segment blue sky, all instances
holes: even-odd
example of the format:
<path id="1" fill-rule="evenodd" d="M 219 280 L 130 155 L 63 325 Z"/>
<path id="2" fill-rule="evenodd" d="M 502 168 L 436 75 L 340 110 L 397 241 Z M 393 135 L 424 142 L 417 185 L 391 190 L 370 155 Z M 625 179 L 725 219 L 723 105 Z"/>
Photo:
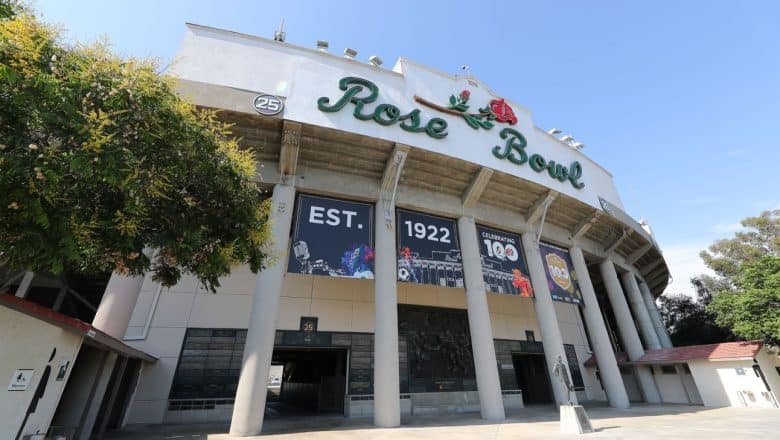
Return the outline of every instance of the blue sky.
<path id="1" fill-rule="evenodd" d="M 87 42 L 106 35 L 117 51 L 126 55 L 159 57 L 164 62 L 172 60 L 183 36 L 186 21 L 270 38 L 283 17 L 288 42 L 312 47 L 317 39 L 329 40 L 332 52 L 354 46 L 362 59 L 376 53 L 390 66 L 399 55 L 456 74 L 463 63 L 494 90 L 532 110 L 536 126 L 561 128 L 587 145 L 585 152 L 612 172 L 628 213 L 650 221 L 676 279 L 669 291 L 691 291 L 686 279 L 704 269 L 696 254 L 715 239 L 730 236 L 744 217 L 780 206 L 777 135 L 780 103 L 780 1 L 657 1 L 637 2 L 610 1 L 486 2 L 403 1 L 381 2 L 353 1 L 74 1 L 38 0 L 33 4 L 46 21 L 61 23 L 69 38 Z"/>

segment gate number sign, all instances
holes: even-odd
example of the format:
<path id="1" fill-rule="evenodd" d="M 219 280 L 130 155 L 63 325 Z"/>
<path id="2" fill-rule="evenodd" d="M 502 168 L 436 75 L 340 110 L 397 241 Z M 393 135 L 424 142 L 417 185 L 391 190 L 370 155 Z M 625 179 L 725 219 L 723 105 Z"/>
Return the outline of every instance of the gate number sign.
<path id="1" fill-rule="evenodd" d="M 254 106 L 256 110 L 261 114 L 269 116 L 275 115 L 280 113 L 284 109 L 284 104 L 282 100 L 277 96 L 264 94 L 257 96 L 254 100 Z"/>

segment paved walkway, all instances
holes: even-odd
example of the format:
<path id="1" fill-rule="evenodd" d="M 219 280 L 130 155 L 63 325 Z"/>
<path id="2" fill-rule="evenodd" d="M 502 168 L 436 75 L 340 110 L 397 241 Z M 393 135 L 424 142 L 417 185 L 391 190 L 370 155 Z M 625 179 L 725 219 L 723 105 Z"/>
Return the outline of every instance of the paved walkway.
<path id="1" fill-rule="evenodd" d="M 481 420 L 477 414 L 404 418 L 402 427 L 394 429 L 373 429 L 370 419 L 347 419 L 340 416 L 298 417 L 265 420 L 264 436 L 251 438 L 267 440 L 323 440 L 340 439 L 353 440 L 437 439 L 450 440 L 473 439 L 587 439 L 682 439 L 686 440 L 705 439 L 780 439 L 780 409 L 710 408 L 669 405 L 636 405 L 626 411 L 600 407 L 587 409 L 596 433 L 579 436 L 566 436 L 559 433 L 558 416 L 553 407 L 533 407 L 511 413 L 503 423 L 491 423 Z M 123 431 L 112 433 L 105 438 L 115 440 L 227 440 L 227 424 L 203 425 L 167 425 L 133 426 Z"/>

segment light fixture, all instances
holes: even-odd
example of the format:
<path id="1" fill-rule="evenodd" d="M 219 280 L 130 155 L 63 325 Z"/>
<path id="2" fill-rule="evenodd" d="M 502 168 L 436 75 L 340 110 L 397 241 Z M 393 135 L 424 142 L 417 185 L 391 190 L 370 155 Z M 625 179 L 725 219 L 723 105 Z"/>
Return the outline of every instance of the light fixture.
<path id="1" fill-rule="evenodd" d="M 552 128 L 547 131 L 548 134 L 553 135 L 560 134 L 562 131 L 560 129 L 554 128 Z"/>
<path id="2" fill-rule="evenodd" d="M 358 52 L 355 50 L 351 48 L 345 48 L 344 51 L 344 57 L 350 59 L 354 59 Z"/>
<path id="3" fill-rule="evenodd" d="M 279 29 L 274 32 L 274 41 L 283 42 L 284 42 L 286 37 L 286 33 L 284 31 L 284 19 L 282 19 L 280 24 Z"/>
<path id="4" fill-rule="evenodd" d="M 328 51 L 329 43 L 326 41 L 321 40 L 317 40 L 316 45 L 317 49 L 321 51 L 326 52 Z"/>
<path id="5" fill-rule="evenodd" d="M 558 139 L 564 142 L 574 141 L 572 140 L 574 140 L 573 136 L 569 135 L 565 135 Z"/>
<path id="6" fill-rule="evenodd" d="M 377 67 L 382 66 L 380 65 L 384 62 L 378 56 L 374 55 L 373 55 L 369 57 L 369 61 L 373 66 Z"/>

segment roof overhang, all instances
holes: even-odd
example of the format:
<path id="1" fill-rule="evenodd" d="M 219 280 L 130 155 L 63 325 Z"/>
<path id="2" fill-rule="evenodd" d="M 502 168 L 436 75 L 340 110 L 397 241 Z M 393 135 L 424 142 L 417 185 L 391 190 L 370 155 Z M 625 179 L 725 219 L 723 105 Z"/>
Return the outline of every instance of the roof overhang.
<path id="1" fill-rule="evenodd" d="M 127 357 L 138 359 L 148 362 L 156 362 L 157 358 L 127 345 L 121 341 L 97 329 L 90 324 L 55 311 L 19 297 L 9 294 L 0 294 L 0 305 L 73 333 L 82 336 L 83 343 L 94 347 L 114 352 Z"/>

